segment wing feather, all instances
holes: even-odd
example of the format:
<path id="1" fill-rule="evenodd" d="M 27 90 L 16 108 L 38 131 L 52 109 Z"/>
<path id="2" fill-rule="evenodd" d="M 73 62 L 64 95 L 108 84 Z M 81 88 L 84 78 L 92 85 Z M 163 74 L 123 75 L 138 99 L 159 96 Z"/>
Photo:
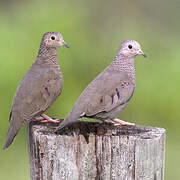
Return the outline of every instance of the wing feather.
<path id="1" fill-rule="evenodd" d="M 87 105 L 86 115 L 88 116 L 92 116 L 99 113 L 104 111 L 108 112 L 117 107 L 127 102 L 132 95 L 134 90 L 134 86 L 126 73 L 113 71 L 114 72 L 106 72 L 101 76 L 94 81 L 92 83 L 89 87 L 89 89 L 85 90 L 84 94 L 90 95 L 89 99 L 89 103 Z"/>

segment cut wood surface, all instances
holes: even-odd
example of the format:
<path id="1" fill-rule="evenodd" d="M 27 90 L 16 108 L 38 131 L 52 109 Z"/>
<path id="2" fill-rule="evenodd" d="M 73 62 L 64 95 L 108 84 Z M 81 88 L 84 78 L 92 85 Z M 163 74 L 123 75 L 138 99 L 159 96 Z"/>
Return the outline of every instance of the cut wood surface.
<path id="1" fill-rule="evenodd" d="M 81 122 L 77 123 L 65 128 L 61 133 L 54 134 L 54 125 L 45 123 L 41 124 L 36 122 L 31 122 L 28 126 L 28 139 L 31 173 L 31 180 L 164 180 L 165 143 L 165 129 L 156 127 L 132 126 L 114 126 L 109 124 L 105 124 Z"/>

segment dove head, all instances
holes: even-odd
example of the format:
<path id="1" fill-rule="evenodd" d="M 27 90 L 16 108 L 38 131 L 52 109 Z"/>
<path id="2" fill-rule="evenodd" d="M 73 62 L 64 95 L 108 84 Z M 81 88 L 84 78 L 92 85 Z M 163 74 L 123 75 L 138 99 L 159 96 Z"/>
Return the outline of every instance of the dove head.
<path id="1" fill-rule="evenodd" d="M 43 36 L 41 43 L 42 44 L 43 44 L 48 47 L 57 47 L 55 48 L 62 46 L 66 46 L 68 49 L 69 47 L 65 42 L 62 36 L 59 32 L 46 32 Z"/>
<path id="2" fill-rule="evenodd" d="M 145 53 L 141 50 L 141 46 L 140 45 L 137 41 L 133 40 L 126 40 L 122 42 L 120 46 L 118 54 L 120 54 L 126 57 L 135 57 L 137 55 L 144 55 L 142 56 L 147 57 Z"/>

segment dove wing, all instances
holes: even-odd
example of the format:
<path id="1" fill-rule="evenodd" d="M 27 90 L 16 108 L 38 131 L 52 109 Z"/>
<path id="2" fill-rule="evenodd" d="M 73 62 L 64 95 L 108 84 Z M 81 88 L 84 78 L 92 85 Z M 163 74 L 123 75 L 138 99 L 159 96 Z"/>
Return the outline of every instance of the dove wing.
<path id="1" fill-rule="evenodd" d="M 11 119 L 12 121 L 14 115 L 16 115 L 22 117 L 18 120 L 26 121 L 30 120 L 35 116 L 42 113 L 43 112 L 47 109 L 60 94 L 60 93 L 62 89 L 62 82 L 61 84 L 62 79 L 60 75 L 60 74 L 54 72 L 51 68 L 47 67 L 40 67 L 42 68 L 36 67 L 32 67 L 24 77 L 20 83 L 13 101 L 11 115 Z"/>
<path id="2" fill-rule="evenodd" d="M 132 96 L 134 91 L 134 86 L 126 73 L 122 72 L 115 71 L 109 72 L 110 71 L 105 71 L 105 72 L 89 85 L 83 94 L 84 94 L 84 101 L 87 95 L 89 102 L 87 102 L 87 108 L 85 112 L 86 116 L 92 116 L 98 114 L 96 113 L 105 112 L 103 111 L 108 112 L 117 107 L 129 101 L 129 100 Z"/>

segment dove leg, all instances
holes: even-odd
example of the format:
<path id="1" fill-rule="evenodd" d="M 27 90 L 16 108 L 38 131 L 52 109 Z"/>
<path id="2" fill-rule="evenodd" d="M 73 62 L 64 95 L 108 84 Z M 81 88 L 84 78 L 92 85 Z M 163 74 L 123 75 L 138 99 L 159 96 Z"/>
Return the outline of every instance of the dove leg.
<path id="1" fill-rule="evenodd" d="M 126 122 L 122 120 L 116 118 L 112 120 L 113 124 L 116 126 L 121 125 L 132 126 L 136 125 L 134 123 Z"/>
<path id="2" fill-rule="evenodd" d="M 108 119 L 109 120 L 104 120 L 104 122 L 110 124 L 108 123 L 115 125 L 113 126 L 118 126 L 119 124 L 120 123 L 116 123 L 112 120 Z"/>
<path id="3" fill-rule="evenodd" d="M 39 121 L 44 120 L 44 118 L 40 116 L 41 117 L 36 117 L 35 120 Z"/>
<path id="4" fill-rule="evenodd" d="M 60 122 L 60 119 L 53 119 L 45 114 L 41 114 L 41 117 L 34 118 L 37 120 L 42 121 L 40 122 L 45 122 L 58 123 Z"/>
<path id="5" fill-rule="evenodd" d="M 110 123 L 114 124 L 114 121 L 109 119 L 108 120 L 104 120 L 105 123 Z"/>

